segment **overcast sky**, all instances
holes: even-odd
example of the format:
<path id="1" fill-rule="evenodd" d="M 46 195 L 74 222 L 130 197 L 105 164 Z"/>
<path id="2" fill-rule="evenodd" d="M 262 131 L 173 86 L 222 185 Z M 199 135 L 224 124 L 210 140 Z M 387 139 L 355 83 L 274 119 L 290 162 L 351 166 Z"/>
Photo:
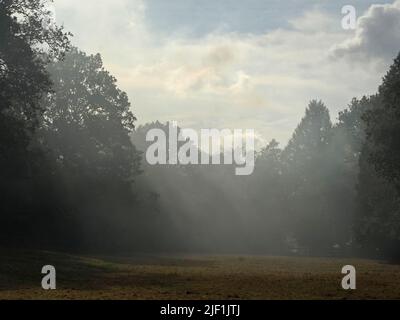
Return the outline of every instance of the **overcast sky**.
<path id="1" fill-rule="evenodd" d="M 337 119 L 337 112 L 345 108 L 352 98 L 375 92 L 385 72 L 400 48 L 400 1 L 332 0 L 200 0 L 55 0 L 56 20 L 74 34 L 73 43 L 88 53 L 102 53 L 106 68 L 118 79 L 119 87 L 128 93 L 139 125 L 151 121 L 177 121 L 180 127 L 255 129 L 260 140 L 265 142 L 275 138 L 285 144 L 303 115 L 310 99 L 322 99 L 329 107 L 333 121 Z M 356 31 L 341 29 L 342 7 L 349 4 L 357 8 L 358 24 Z"/>

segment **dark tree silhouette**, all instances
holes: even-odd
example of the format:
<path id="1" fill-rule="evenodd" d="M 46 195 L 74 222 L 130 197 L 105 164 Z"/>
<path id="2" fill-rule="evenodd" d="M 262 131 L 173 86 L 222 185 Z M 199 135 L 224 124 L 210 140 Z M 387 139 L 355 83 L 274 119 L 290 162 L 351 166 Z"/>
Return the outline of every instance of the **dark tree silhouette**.
<path id="1" fill-rule="evenodd" d="M 88 56 L 76 49 L 74 49 L 68 53 L 63 61 L 53 63 L 48 67 L 53 83 L 54 92 L 46 97 L 44 104 L 45 110 L 42 120 L 41 134 L 53 156 L 53 161 L 57 163 L 72 175 L 90 174 L 93 178 L 100 179 L 114 178 L 129 182 L 138 174 L 140 159 L 139 154 L 131 142 L 129 134 L 133 131 L 135 118 L 130 109 L 131 105 L 125 92 L 121 91 L 116 85 L 116 79 L 104 69 L 100 55 Z"/>
<path id="2" fill-rule="evenodd" d="M 363 145 L 360 161 L 360 170 L 358 191 L 359 201 L 359 209 L 357 214 L 356 235 L 363 246 L 376 254 L 400 261 L 400 139 L 400 54 L 384 78 L 377 95 L 371 98 L 367 107 L 362 117 L 365 123 L 366 140 Z"/>
<path id="3" fill-rule="evenodd" d="M 13 238 L 23 238 L 25 230 L 17 227 L 23 225 L 28 226 L 28 217 L 32 215 L 32 202 L 36 167 L 40 164 L 40 157 L 32 145 L 32 139 L 44 109 L 40 102 L 43 97 L 51 91 L 51 82 L 45 68 L 48 61 L 60 59 L 69 45 L 68 34 L 64 33 L 62 29 L 53 24 L 47 23 L 51 18 L 50 13 L 45 9 L 46 1 L 39 1 L 5 0 L 0 2 L 0 150 L 0 191 L 3 199 L 0 204 L 0 228 L 8 232 L 1 232 L 0 240 L 13 242 Z"/>
<path id="4" fill-rule="evenodd" d="M 374 147 L 371 151 L 371 161 L 379 172 L 387 179 L 394 183 L 400 195 L 400 102 L 400 53 L 384 78 L 378 93 L 381 101 L 375 108 L 366 113 L 364 118 L 367 124 L 367 133 L 368 139 Z"/>

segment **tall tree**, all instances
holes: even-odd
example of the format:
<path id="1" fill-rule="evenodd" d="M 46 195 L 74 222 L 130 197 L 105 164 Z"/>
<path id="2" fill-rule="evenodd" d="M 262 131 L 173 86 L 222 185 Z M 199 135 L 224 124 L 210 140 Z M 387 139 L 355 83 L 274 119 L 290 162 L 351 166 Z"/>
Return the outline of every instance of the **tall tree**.
<path id="1" fill-rule="evenodd" d="M 117 80 L 105 69 L 100 55 L 87 55 L 74 47 L 67 53 L 62 61 L 55 61 L 47 67 L 53 83 L 53 92 L 47 95 L 43 100 L 45 111 L 42 117 L 37 135 L 38 141 L 47 154 L 46 161 L 48 168 L 40 180 L 43 194 L 47 195 L 39 205 L 46 214 L 41 217 L 41 224 L 45 229 L 51 221 L 63 222 L 64 226 L 62 230 L 57 230 L 56 240 L 62 239 L 66 246 L 74 245 L 105 249 L 125 246 L 134 237 L 135 215 L 137 207 L 132 189 L 132 184 L 135 178 L 140 172 L 140 154 L 131 142 L 130 135 L 134 128 L 135 120 L 127 94 L 117 87 Z M 131 233 L 130 240 L 126 233 Z"/>
<path id="2" fill-rule="evenodd" d="M 373 251 L 385 257 L 398 260 L 400 259 L 400 142 L 400 54 L 395 60 L 385 77 L 376 97 L 371 100 L 372 107 L 368 108 L 363 116 L 365 122 L 366 140 L 363 147 L 360 159 L 360 170 L 358 191 L 359 207 L 355 229 L 357 237 L 363 247 Z"/>
<path id="3" fill-rule="evenodd" d="M 299 243 L 313 253 L 326 252 L 327 248 L 334 246 L 334 228 L 328 211 L 329 203 L 329 195 L 327 178 L 330 174 L 326 161 L 332 134 L 332 125 L 327 107 L 320 101 L 312 100 L 306 110 L 305 115 L 296 129 L 282 155 L 285 171 L 285 180 L 288 197 L 290 223 L 293 234 Z"/>
<path id="4" fill-rule="evenodd" d="M 38 126 L 40 117 L 45 112 L 40 100 L 51 91 L 51 83 L 45 65 L 51 60 L 60 59 L 69 46 L 68 34 L 54 24 L 50 12 L 46 8 L 48 1 L 42 0 L 0 0 L 0 7 L 0 175 L 0 193 L 2 197 L 0 204 L 0 242 L 23 242 L 30 243 L 29 233 L 35 213 L 32 208 L 35 195 L 35 184 L 38 180 L 33 169 L 40 165 L 40 152 L 33 151 L 32 146 L 33 136 Z"/>
<path id="5" fill-rule="evenodd" d="M 373 147 L 371 151 L 371 161 L 379 172 L 388 180 L 394 183 L 400 195 L 400 101 L 400 53 L 384 78 L 378 92 L 381 102 L 373 109 L 366 113 L 365 118 L 367 126 L 367 136 L 369 141 Z"/>
<path id="6" fill-rule="evenodd" d="M 117 80 L 104 68 L 100 54 L 89 56 L 77 49 L 73 49 L 66 55 L 64 60 L 53 63 L 48 67 L 54 86 L 54 92 L 46 97 L 45 101 L 46 111 L 43 116 L 41 132 L 44 136 L 49 148 L 54 157 L 54 162 L 58 162 L 62 167 L 68 170 L 72 175 L 84 172 L 98 178 L 114 178 L 129 181 L 138 173 L 140 160 L 139 154 L 131 142 L 130 135 L 134 128 L 135 118 L 131 111 L 131 106 L 127 94 L 119 89 L 116 84 Z"/>
<path id="7" fill-rule="evenodd" d="M 27 158 L 27 148 L 33 132 L 37 128 L 39 116 L 45 111 L 40 104 L 41 98 L 51 91 L 51 82 L 45 69 L 47 62 L 51 59 L 57 59 L 61 57 L 69 45 L 68 34 L 64 33 L 62 29 L 51 23 L 51 13 L 45 8 L 48 1 L 38 0 L 31 1 L 25 0 L 1 0 L 0 5 L 0 134 L 0 169 L 2 174 L 26 174 Z"/>

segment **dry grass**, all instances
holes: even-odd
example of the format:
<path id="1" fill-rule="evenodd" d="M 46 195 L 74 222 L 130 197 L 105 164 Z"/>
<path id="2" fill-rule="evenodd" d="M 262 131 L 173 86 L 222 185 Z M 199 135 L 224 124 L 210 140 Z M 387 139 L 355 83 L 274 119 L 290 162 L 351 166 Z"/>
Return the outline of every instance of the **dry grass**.
<path id="1" fill-rule="evenodd" d="M 42 252 L 15 252 L 0 250 L 0 299 L 162 299 L 181 299 L 190 300 L 213 299 L 394 299 L 400 299 L 400 266 L 391 265 L 369 260 L 348 260 L 317 258 L 230 256 L 184 256 L 166 257 L 136 256 L 132 258 L 88 257 Z M 341 289 L 341 267 L 347 264 L 354 265 L 357 269 L 357 291 L 347 292 Z M 49 292 L 41 289 L 41 267 L 46 264 L 53 264 L 57 270 L 57 290 Z"/>

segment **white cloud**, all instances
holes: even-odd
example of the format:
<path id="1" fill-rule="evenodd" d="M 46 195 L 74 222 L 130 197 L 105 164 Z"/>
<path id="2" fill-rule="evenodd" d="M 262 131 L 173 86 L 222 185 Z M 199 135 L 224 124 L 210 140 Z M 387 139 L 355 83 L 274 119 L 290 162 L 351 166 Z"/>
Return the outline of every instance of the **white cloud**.
<path id="1" fill-rule="evenodd" d="M 324 12 L 318 11 L 317 9 L 313 9 L 313 10 L 306 12 L 301 16 L 296 18 L 289 21 L 290 23 L 296 30 L 306 32 L 317 33 L 323 31 L 337 31 L 339 24 L 335 16 L 334 15 L 330 15 Z"/>
<path id="2" fill-rule="evenodd" d="M 346 40 L 333 48 L 333 56 L 337 58 L 342 57 L 357 62 L 380 62 L 386 67 L 400 51 L 400 1 L 398 0 L 392 4 L 372 5 L 365 14 L 358 19 L 357 28 L 354 37 Z"/>
<path id="3" fill-rule="evenodd" d="M 181 127 L 208 128 L 245 128 L 253 129 L 266 140 L 275 138 L 285 143 L 302 116 L 309 101 L 314 98 L 323 99 L 331 109 L 334 118 L 337 111 L 345 107 L 352 97 L 374 92 L 382 75 L 363 67 L 350 66 L 343 60 L 332 61 L 329 56 L 330 50 L 335 44 L 343 43 L 348 37 L 348 33 L 336 27 L 341 24 L 331 16 L 315 10 L 291 21 L 292 29 L 277 29 L 262 35 L 228 33 L 218 30 L 203 37 L 191 38 L 176 34 L 165 37 L 151 31 L 146 24 L 146 8 L 142 0 L 57 0 L 57 19 L 75 34 L 75 44 L 90 53 L 100 52 L 108 69 L 118 78 L 120 87 L 128 93 L 133 103 L 134 111 L 141 123 L 157 120 L 164 121 L 176 120 Z"/>

